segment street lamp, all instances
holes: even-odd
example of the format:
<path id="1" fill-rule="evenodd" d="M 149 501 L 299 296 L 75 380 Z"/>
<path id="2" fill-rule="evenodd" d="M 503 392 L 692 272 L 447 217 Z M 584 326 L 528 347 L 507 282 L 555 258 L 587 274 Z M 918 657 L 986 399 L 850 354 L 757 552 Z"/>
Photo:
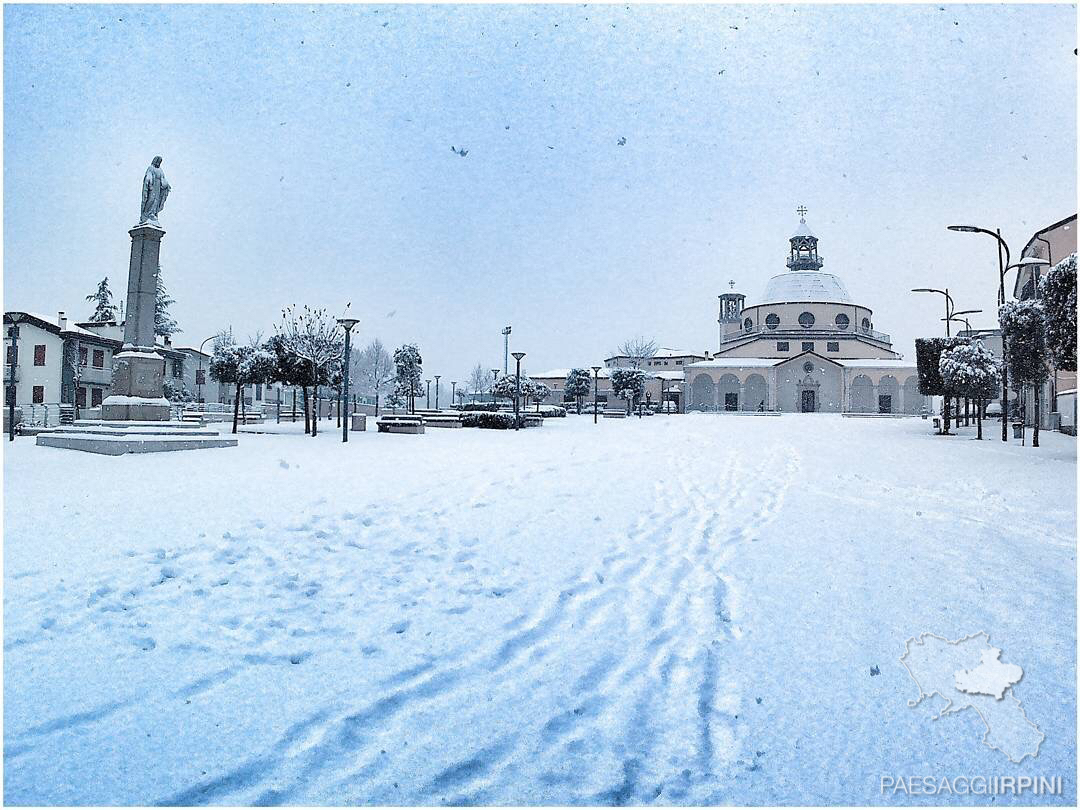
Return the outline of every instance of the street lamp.
<path id="1" fill-rule="evenodd" d="M 1007 266 L 1010 266 L 1010 252 L 1007 244 L 1001 236 L 1000 229 L 995 231 L 968 225 L 949 225 L 948 230 L 967 233 L 981 233 L 991 236 L 997 241 L 998 247 L 999 271 L 999 282 L 998 303 L 999 307 L 1005 303 L 1004 279 Z M 1009 401 L 1008 392 L 1007 345 L 1005 334 L 1003 328 L 1001 332 L 1002 354 L 1002 394 L 1001 398 L 1002 406 L 1002 442 L 1008 442 L 1007 429 Z"/>
<path id="2" fill-rule="evenodd" d="M 516 359 L 515 399 L 515 430 L 519 430 L 520 426 L 519 408 L 520 402 L 520 367 L 521 359 L 525 356 L 526 352 L 515 352 L 511 355 Z"/>
<path id="3" fill-rule="evenodd" d="M 952 308 L 954 305 L 947 289 L 942 290 L 931 288 L 913 288 L 911 292 L 924 292 L 941 294 L 945 297 L 946 315 L 945 319 L 947 336 L 951 336 L 950 325 L 952 314 Z"/>
<path id="4" fill-rule="evenodd" d="M 598 374 L 602 367 L 598 366 L 591 367 L 594 374 L 594 424 L 597 424 L 598 420 L 598 413 L 597 409 L 598 399 Z"/>
<path id="5" fill-rule="evenodd" d="M 430 410 L 430 391 L 431 379 L 425 380 L 426 386 L 426 408 Z"/>
<path id="6" fill-rule="evenodd" d="M 1030 268 L 1033 273 L 1033 290 L 1035 300 L 1038 300 L 1039 269 L 1045 267 L 1052 267 L 1051 263 L 1047 260 L 1035 257 L 1025 257 L 1018 262 L 1005 268 L 1006 273 L 1011 269 L 1016 269 L 1021 270 Z"/>
<path id="7" fill-rule="evenodd" d="M 351 346 L 350 341 L 351 331 L 360 320 L 352 318 L 340 318 L 336 321 L 345 330 L 343 377 L 343 385 L 342 390 L 343 404 L 347 405 L 349 396 L 349 373 Z M 349 421 L 351 414 L 346 413 L 342 421 L 342 442 L 348 442 Z M 339 404 L 339 413 L 342 406 Z"/>
<path id="8" fill-rule="evenodd" d="M 435 387 L 436 389 L 435 394 L 435 410 L 439 410 L 439 385 L 440 375 L 433 375 L 435 380 Z"/>
<path id="9" fill-rule="evenodd" d="M 197 395 L 200 403 L 205 402 L 201 391 L 205 381 L 205 375 L 202 367 L 203 361 L 203 348 L 208 341 L 213 340 L 220 337 L 220 332 L 205 339 L 200 343 L 199 350 L 199 366 L 196 375 L 196 382 L 198 391 Z"/>
<path id="10" fill-rule="evenodd" d="M 504 376 L 508 373 L 508 338 L 511 333 L 511 326 L 507 325 L 502 329 L 501 333 L 504 337 L 504 366 L 503 370 Z"/>
<path id="11" fill-rule="evenodd" d="M 19 336 L 19 329 L 18 325 L 23 319 L 22 313 L 12 313 L 6 316 L 11 325 L 8 330 L 8 334 L 11 339 L 11 356 L 9 384 L 7 391 L 9 416 L 9 441 L 15 441 L 15 412 L 17 392 L 16 373 L 17 375 L 18 357 L 17 343 Z"/>
<path id="12" fill-rule="evenodd" d="M 456 385 L 457 385 L 456 381 L 451 381 L 452 389 L 452 393 L 451 406 L 453 406 L 456 400 Z"/>

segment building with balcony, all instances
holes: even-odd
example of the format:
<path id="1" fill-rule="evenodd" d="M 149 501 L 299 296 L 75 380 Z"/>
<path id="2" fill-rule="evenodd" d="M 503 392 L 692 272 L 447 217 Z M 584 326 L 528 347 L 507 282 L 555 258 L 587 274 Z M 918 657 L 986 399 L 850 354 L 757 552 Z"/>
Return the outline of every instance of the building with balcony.
<path id="1" fill-rule="evenodd" d="M 714 357 L 684 365 L 684 410 L 715 411 L 763 410 L 793 412 L 919 413 L 926 403 L 918 390 L 916 367 L 893 350 L 890 336 L 875 329 L 873 309 L 852 297 L 840 277 L 823 271 L 824 261 L 818 251 L 818 239 L 802 216 L 791 239 L 786 271 L 770 278 L 759 301 L 746 307 L 745 295 L 733 289 L 719 296 L 718 347 Z"/>

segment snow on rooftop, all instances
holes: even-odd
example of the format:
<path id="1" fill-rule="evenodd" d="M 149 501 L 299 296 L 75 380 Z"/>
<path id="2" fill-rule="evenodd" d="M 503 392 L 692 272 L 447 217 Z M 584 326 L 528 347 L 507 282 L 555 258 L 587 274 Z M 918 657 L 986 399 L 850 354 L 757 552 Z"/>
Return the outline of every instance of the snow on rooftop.
<path id="1" fill-rule="evenodd" d="M 838 303 L 854 303 L 842 281 L 835 275 L 818 271 L 788 271 L 770 279 L 766 286 L 765 291 L 759 304 L 798 302 Z"/>
<path id="2" fill-rule="evenodd" d="M 801 217 L 800 222 L 792 236 L 792 238 L 807 236 L 816 238 L 816 236 L 806 223 L 805 219 Z"/>

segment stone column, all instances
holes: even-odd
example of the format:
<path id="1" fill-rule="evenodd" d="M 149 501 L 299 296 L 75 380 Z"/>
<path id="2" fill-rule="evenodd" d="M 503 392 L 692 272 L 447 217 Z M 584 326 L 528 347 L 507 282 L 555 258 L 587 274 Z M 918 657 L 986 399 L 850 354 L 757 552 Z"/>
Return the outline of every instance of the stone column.
<path id="1" fill-rule="evenodd" d="M 116 355 L 110 394 L 102 403 L 102 419 L 107 420 L 140 421 L 161 421 L 170 419 L 170 405 L 163 395 L 164 358 L 155 351 L 154 327 L 160 244 L 165 231 L 159 227 L 143 223 L 129 231 L 132 241 L 129 270 L 123 350 Z"/>

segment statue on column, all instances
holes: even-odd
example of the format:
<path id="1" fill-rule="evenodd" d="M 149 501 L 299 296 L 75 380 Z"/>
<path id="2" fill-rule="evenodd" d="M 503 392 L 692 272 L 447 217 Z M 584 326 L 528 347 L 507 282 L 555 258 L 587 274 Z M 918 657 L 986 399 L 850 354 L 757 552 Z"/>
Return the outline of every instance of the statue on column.
<path id="1" fill-rule="evenodd" d="M 160 227 L 158 215 L 163 208 L 171 188 L 161 168 L 162 156 L 155 156 L 151 165 L 147 168 L 142 185 L 140 225 L 148 224 Z"/>

